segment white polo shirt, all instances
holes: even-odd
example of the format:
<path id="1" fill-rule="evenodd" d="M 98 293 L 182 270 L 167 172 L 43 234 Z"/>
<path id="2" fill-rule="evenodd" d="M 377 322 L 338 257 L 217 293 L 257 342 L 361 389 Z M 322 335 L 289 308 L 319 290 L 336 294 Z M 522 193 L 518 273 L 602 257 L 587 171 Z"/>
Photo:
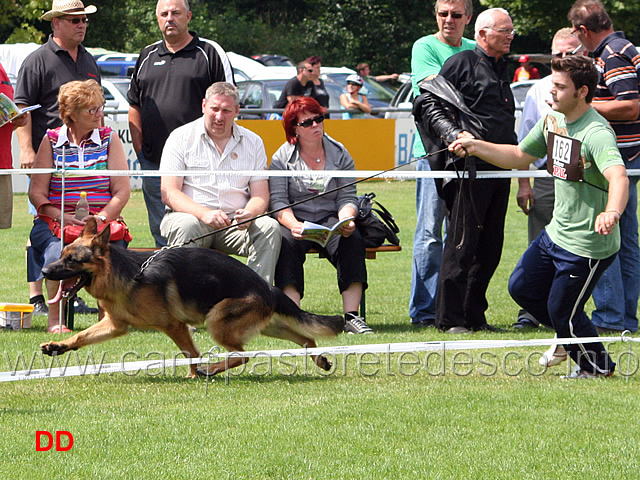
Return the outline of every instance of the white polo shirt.
<path id="1" fill-rule="evenodd" d="M 170 134 L 163 150 L 160 166 L 160 171 L 193 171 L 194 175 L 184 176 L 182 191 L 197 203 L 213 209 L 219 209 L 228 214 L 245 207 L 250 197 L 250 183 L 262 180 L 267 180 L 267 176 L 243 176 L 205 173 L 220 170 L 236 171 L 241 170 L 267 170 L 267 158 L 263 141 L 258 135 L 243 127 L 233 124 L 232 137 L 228 142 L 223 153 L 219 153 L 212 139 L 207 135 L 204 125 L 204 116 L 176 129 Z"/>

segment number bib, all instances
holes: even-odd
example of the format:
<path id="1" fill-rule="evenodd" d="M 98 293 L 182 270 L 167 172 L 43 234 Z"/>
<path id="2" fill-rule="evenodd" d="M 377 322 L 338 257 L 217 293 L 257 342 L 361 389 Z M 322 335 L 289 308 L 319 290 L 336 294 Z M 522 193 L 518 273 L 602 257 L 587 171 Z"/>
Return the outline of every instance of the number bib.
<path id="1" fill-rule="evenodd" d="M 583 164 L 580 156 L 581 150 L 581 141 L 549 131 L 547 145 L 547 170 L 553 176 L 564 180 L 575 181 L 582 181 L 584 177 Z"/>

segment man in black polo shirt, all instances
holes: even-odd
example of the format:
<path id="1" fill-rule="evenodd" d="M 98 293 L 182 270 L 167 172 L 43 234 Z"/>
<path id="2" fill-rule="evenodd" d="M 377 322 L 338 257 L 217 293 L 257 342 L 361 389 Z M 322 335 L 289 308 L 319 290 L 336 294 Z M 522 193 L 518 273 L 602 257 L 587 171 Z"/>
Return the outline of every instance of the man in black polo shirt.
<path id="1" fill-rule="evenodd" d="M 133 145 L 142 170 L 158 170 L 163 148 L 170 133 L 176 128 L 194 120 L 202 115 L 201 103 L 207 88 L 215 82 L 224 81 L 234 84 L 232 68 L 224 50 L 215 42 L 197 37 L 196 33 L 187 29 L 192 16 L 187 0 L 158 0 L 156 14 L 163 39 L 143 49 L 137 62 L 128 93 L 129 108 L 129 122 Z M 161 236 L 159 227 L 165 208 L 161 198 L 159 177 L 145 177 L 143 179 L 143 193 L 148 212 L 149 225 L 157 246 L 165 246 L 166 240 Z"/>
<path id="2" fill-rule="evenodd" d="M 47 129 L 56 128 L 63 124 L 59 116 L 57 97 L 60 86 L 71 81 L 93 79 L 100 82 L 100 73 L 94 58 L 89 54 L 81 43 L 85 37 L 88 19 L 87 14 L 95 13 L 97 9 L 91 5 L 85 9 L 81 1 L 77 0 L 71 2 L 67 1 L 53 0 L 52 10 L 42 16 L 43 20 L 51 21 L 53 33 L 49 37 L 48 42 L 30 54 L 23 63 L 18 74 L 15 98 L 15 103 L 21 108 L 28 105 L 40 104 L 41 108 L 31 111 L 26 126 L 18 128 L 17 133 L 20 145 L 20 162 L 22 168 L 31 168 L 37 151 Z"/>
<path id="3" fill-rule="evenodd" d="M 510 179 L 454 180 L 448 186 L 444 196 L 448 211 L 447 237 L 444 248 L 436 299 L 436 326 L 449 333 L 465 333 L 471 330 L 500 331 L 487 323 L 485 313 L 488 307 L 486 293 L 490 280 L 500 261 L 504 235 L 504 224 L 509 196 Z M 442 66 L 440 74 L 460 92 L 466 105 L 485 132 L 482 139 L 494 143 L 517 145 L 514 123 L 515 106 L 504 56 L 509 53 L 514 33 L 512 21 L 505 9 L 493 8 L 482 12 L 477 18 L 475 26 L 476 47 L 453 55 Z M 433 138 L 443 138 L 447 144 L 458 138 L 472 135 L 452 119 L 439 100 L 432 95 L 426 98 L 428 113 L 422 124 Z M 473 156 L 477 170 L 494 170 L 499 169 Z"/>

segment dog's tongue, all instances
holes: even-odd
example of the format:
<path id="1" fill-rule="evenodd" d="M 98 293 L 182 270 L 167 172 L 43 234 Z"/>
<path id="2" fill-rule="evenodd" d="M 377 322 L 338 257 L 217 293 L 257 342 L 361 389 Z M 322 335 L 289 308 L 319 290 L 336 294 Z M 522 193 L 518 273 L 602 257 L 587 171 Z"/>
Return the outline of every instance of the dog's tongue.
<path id="1" fill-rule="evenodd" d="M 59 282 L 59 288 L 54 298 L 47 301 L 48 304 L 54 304 L 59 302 L 62 298 L 62 294 L 64 290 L 64 286 L 69 284 L 72 286 L 75 282 L 75 278 L 71 278 L 73 279 L 64 280 Z"/>

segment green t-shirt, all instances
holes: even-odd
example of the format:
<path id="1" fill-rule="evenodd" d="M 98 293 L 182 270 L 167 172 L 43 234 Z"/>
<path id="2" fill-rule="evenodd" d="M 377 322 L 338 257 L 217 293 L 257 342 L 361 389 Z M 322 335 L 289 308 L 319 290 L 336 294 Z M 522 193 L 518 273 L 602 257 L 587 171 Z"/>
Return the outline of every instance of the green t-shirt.
<path id="1" fill-rule="evenodd" d="M 442 66 L 447 59 L 457 53 L 467 50 L 475 49 L 476 41 L 462 37 L 462 42 L 460 47 L 453 47 L 446 44 L 437 39 L 434 35 L 428 35 L 417 40 L 414 44 L 412 49 L 411 66 L 412 73 L 411 78 L 414 97 L 420 95 L 418 84 L 427 77 L 439 73 Z M 413 154 L 414 158 L 418 158 L 426 155 L 424 147 L 417 131 L 416 130 L 414 141 Z"/>
<path id="2" fill-rule="evenodd" d="M 617 225 L 612 234 L 602 235 L 594 232 L 596 216 L 605 210 L 608 198 L 608 193 L 593 186 L 608 189 L 608 183 L 602 173 L 606 168 L 616 165 L 624 165 L 616 144 L 616 136 L 606 120 L 591 107 L 587 112 L 574 122 L 566 124 L 564 115 L 554 111 L 540 119 L 519 146 L 522 151 L 537 158 L 541 158 L 547 154 L 547 138 L 550 131 L 581 141 L 581 156 L 584 166 L 584 182 L 569 181 L 555 178 L 555 199 L 553 217 L 546 230 L 552 241 L 559 246 L 576 255 L 588 258 L 603 259 L 615 254 L 620 249 L 620 233 Z"/>

